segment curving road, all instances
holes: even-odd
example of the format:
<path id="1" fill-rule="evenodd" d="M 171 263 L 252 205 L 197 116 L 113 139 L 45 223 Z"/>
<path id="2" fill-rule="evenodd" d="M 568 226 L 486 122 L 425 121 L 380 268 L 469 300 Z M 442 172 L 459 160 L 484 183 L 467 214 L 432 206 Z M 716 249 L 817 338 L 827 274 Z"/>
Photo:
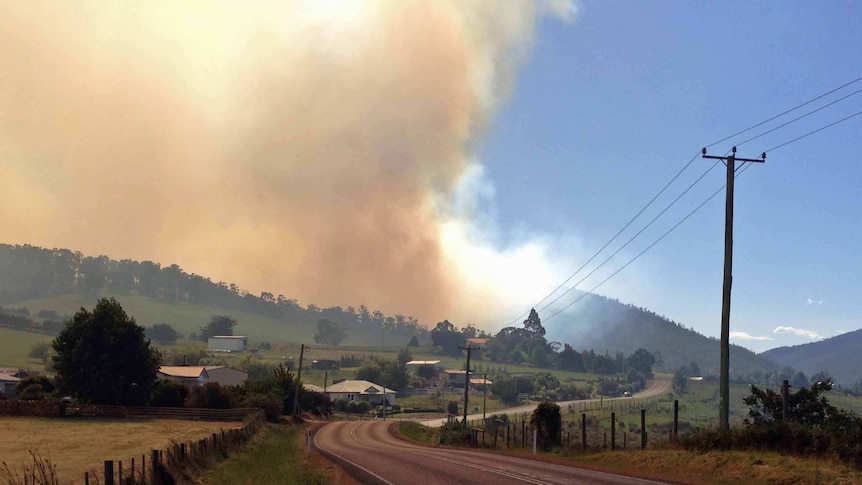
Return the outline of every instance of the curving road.
<path id="1" fill-rule="evenodd" d="M 648 381 L 648 386 L 643 390 L 630 397 L 612 398 L 607 398 L 603 401 L 620 400 L 625 400 L 639 398 L 646 398 L 668 393 L 672 390 L 671 379 L 657 379 Z M 537 407 L 537 403 L 498 410 L 488 414 L 499 414 L 504 413 L 512 415 L 516 415 L 525 413 L 530 414 Z M 438 427 L 447 422 L 447 418 L 434 418 L 436 419 L 418 420 L 421 424 L 431 427 Z M 560 402 L 557 403 L 564 411 L 569 404 L 593 402 L 598 402 L 600 399 L 588 399 L 586 400 L 580 400 Z M 480 420 L 483 416 L 481 413 L 468 415 L 468 420 Z"/>
<path id="2" fill-rule="evenodd" d="M 493 485 L 528 484 L 538 485 L 591 484 L 638 485 L 664 483 L 654 481 L 604 473 L 509 456 L 462 449 L 432 448 L 397 439 L 389 433 L 389 427 L 397 423 L 381 421 L 339 421 L 324 425 L 314 436 L 315 447 L 346 468 L 363 483 L 391 485 L 406 484 L 439 485 L 458 484 Z"/>

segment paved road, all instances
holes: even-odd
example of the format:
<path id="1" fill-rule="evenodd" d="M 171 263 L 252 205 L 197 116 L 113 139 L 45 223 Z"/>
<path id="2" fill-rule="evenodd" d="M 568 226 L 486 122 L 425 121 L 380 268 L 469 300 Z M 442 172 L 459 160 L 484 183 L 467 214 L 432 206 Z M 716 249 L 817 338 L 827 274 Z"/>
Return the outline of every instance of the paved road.
<path id="1" fill-rule="evenodd" d="M 667 393 L 671 391 L 671 381 L 668 379 L 658 379 L 649 381 L 647 388 L 631 397 L 615 398 L 604 399 L 604 401 L 619 400 L 628 400 L 640 398 L 647 398 Z M 529 404 L 495 411 L 488 414 L 498 414 L 519 415 L 524 413 L 531 414 L 538 404 Z M 447 420 L 447 418 L 436 418 L 438 419 L 422 420 L 418 422 L 430 427 L 438 427 L 443 425 Z M 569 401 L 561 402 L 557 403 L 560 407 L 563 413 L 565 413 L 568 405 L 589 402 L 598 402 L 598 399 L 587 399 L 589 400 Z M 468 415 L 468 420 L 480 420 L 483 415 L 480 413 Z"/>
<path id="2" fill-rule="evenodd" d="M 398 439 L 389 434 L 388 427 L 397 423 L 380 421 L 338 421 L 323 426 L 314 437 L 315 446 L 356 473 L 364 484 L 407 485 L 438 485 L 461 484 L 489 485 L 532 484 L 537 485 L 590 484 L 637 485 L 664 483 L 546 463 L 538 461 L 470 450 L 426 447 Z"/>

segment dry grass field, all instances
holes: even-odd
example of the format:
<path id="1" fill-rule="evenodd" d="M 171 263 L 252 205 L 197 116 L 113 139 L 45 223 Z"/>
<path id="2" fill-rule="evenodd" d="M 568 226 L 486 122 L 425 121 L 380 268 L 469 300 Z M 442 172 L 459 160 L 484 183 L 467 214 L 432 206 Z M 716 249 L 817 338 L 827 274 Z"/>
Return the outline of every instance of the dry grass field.
<path id="1" fill-rule="evenodd" d="M 48 458 L 56 466 L 58 476 L 64 484 L 81 484 L 86 470 L 102 470 L 104 460 L 122 460 L 126 470 L 133 456 L 139 464 L 142 455 L 147 454 L 153 449 L 163 449 L 173 440 L 178 442 L 198 440 L 222 429 L 240 428 L 241 423 L 169 420 L 50 419 L 44 418 L 0 417 L 0 462 L 5 462 L 13 470 L 32 463 L 31 451 L 44 458 Z"/>

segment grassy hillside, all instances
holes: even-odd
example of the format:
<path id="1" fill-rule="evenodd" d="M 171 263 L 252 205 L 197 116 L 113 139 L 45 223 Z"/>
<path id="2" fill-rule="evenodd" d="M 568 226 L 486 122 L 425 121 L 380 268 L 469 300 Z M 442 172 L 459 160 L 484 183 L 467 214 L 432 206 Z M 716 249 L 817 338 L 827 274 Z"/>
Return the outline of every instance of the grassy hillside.
<path id="1" fill-rule="evenodd" d="M 3 328 L 0 328 L 0 367 L 18 367 L 34 369 L 43 369 L 43 363 L 39 360 L 29 358 L 28 354 L 35 344 L 42 342 L 50 342 L 54 339 L 52 337 L 40 334 Z"/>
<path id="2" fill-rule="evenodd" d="M 42 310 L 53 310 L 62 315 L 72 315 L 82 307 L 92 309 L 100 297 L 113 297 L 118 300 L 128 314 L 135 318 L 138 324 L 148 327 L 158 323 L 167 323 L 187 338 L 191 332 L 199 333 L 199 329 L 206 324 L 213 315 L 228 314 L 233 315 L 239 322 L 234 331 L 235 335 L 247 335 L 251 345 L 261 341 L 308 343 L 313 343 L 316 326 L 300 322 L 292 322 L 245 312 L 232 311 L 213 306 L 195 304 L 183 301 L 172 303 L 158 300 L 135 293 L 124 293 L 108 291 L 97 292 L 71 293 L 49 298 L 20 301 L 6 306 L 15 308 L 26 307 L 32 315 Z M 380 335 L 349 333 L 344 345 L 368 346 L 380 344 Z M 403 345 L 407 342 L 391 342 L 386 345 Z"/>
<path id="3" fill-rule="evenodd" d="M 846 386 L 851 386 L 862 378 L 862 354 L 859 350 L 862 346 L 862 328 L 821 341 L 794 346 L 774 348 L 759 355 L 770 359 L 782 366 L 786 365 L 801 370 L 809 376 L 821 371 L 828 371 L 834 378 L 836 383 Z"/>

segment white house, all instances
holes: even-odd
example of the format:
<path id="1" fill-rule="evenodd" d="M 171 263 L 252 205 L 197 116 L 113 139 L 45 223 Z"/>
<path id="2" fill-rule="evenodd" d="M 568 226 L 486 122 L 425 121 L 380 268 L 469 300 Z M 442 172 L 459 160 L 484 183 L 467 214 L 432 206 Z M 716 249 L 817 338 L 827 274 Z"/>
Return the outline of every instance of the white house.
<path id="1" fill-rule="evenodd" d="M 345 399 L 349 401 L 365 401 L 372 405 L 382 404 L 384 398 L 389 406 L 395 404 L 396 391 L 373 383 L 365 380 L 345 380 L 326 387 L 325 392 L 332 400 Z"/>
<path id="2" fill-rule="evenodd" d="M 190 387 L 200 386 L 209 381 L 209 374 L 204 366 L 161 366 L 157 373 L 157 378 L 170 380 L 182 383 Z"/>
<path id="3" fill-rule="evenodd" d="M 241 352 L 246 350 L 247 346 L 248 337 L 244 336 L 214 336 L 208 338 L 208 350 L 214 352 Z"/>

